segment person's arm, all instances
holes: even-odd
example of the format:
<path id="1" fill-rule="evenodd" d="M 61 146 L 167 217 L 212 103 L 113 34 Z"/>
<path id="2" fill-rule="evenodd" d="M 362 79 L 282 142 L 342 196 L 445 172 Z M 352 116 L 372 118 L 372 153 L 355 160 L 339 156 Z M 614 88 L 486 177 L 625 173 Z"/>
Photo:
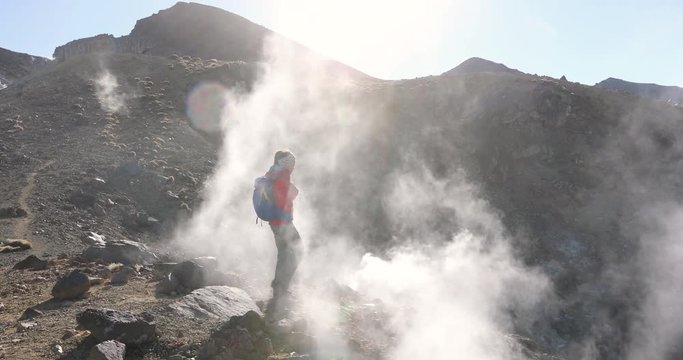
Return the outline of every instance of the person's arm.
<path id="1" fill-rule="evenodd" d="M 297 196 L 299 192 L 298 188 L 293 184 L 291 183 L 289 183 L 289 187 L 287 195 L 289 201 L 293 201 Z"/>

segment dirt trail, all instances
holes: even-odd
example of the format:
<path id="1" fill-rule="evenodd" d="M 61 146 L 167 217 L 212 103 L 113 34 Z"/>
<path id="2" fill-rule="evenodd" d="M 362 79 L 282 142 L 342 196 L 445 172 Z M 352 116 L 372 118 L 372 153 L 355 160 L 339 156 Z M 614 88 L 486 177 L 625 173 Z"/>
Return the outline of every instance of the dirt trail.
<path id="1" fill-rule="evenodd" d="M 32 192 L 35 185 L 35 178 L 38 173 L 55 162 L 51 160 L 39 166 L 34 172 L 29 173 L 26 185 L 23 187 L 18 200 L 19 206 L 26 211 L 27 215 L 25 217 L 17 219 L 17 220 L 14 226 L 14 238 L 28 240 L 32 242 L 33 248 L 36 251 L 42 250 L 44 244 L 34 242 L 30 225 L 33 220 L 33 213 L 29 205 L 28 200 Z"/>

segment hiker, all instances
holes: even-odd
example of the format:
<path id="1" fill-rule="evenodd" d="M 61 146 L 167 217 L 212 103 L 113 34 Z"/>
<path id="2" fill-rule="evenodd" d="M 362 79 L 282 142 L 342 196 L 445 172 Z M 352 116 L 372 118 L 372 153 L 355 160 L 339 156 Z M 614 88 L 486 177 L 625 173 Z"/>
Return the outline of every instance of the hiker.
<path id="1" fill-rule="evenodd" d="M 274 279 L 271 284 L 273 291 L 273 297 L 268 309 L 275 312 L 281 312 L 288 296 L 290 283 L 301 259 L 302 251 L 302 242 L 299 234 L 293 223 L 293 202 L 299 191 L 290 181 L 291 175 L 295 165 L 295 157 L 290 151 L 277 151 L 274 156 L 274 162 L 267 174 L 266 177 L 272 181 L 272 196 L 276 211 L 274 217 L 268 221 L 272 230 L 278 252 Z"/>

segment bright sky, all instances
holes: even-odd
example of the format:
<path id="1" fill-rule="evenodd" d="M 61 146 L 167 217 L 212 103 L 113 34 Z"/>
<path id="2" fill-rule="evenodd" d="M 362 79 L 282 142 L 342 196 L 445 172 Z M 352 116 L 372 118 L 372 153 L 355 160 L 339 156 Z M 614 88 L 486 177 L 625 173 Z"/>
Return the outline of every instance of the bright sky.
<path id="1" fill-rule="evenodd" d="M 565 74 L 570 81 L 593 84 L 610 76 L 631 81 L 683 86 L 683 0 L 637 0 L 477 0 L 196 0 L 233 12 L 285 35 L 321 53 L 377 77 L 387 79 L 412 78 L 443 73 L 470 57 L 479 56 L 525 72 L 559 77 Z M 71 40 L 103 33 L 119 36 L 129 33 L 137 20 L 174 5 L 174 0 L 59 0 L 1 0 L 0 5 L 0 47 L 50 58 L 55 47 Z"/>

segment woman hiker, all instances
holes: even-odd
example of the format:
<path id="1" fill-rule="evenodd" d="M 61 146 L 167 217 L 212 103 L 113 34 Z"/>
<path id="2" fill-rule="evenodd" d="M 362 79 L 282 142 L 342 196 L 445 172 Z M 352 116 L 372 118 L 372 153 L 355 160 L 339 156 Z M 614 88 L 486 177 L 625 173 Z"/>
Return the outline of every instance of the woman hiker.
<path id="1" fill-rule="evenodd" d="M 277 209 L 275 218 L 270 220 L 269 224 L 274 235 L 275 242 L 278 252 L 274 279 L 271 284 L 273 291 L 273 297 L 268 306 L 267 313 L 268 317 L 280 317 L 284 311 L 289 293 L 290 283 L 301 259 L 302 253 L 302 240 L 293 223 L 293 202 L 298 194 L 298 190 L 291 182 L 291 175 L 295 166 L 295 157 L 290 151 L 277 151 L 274 156 L 274 162 L 266 175 L 272 182 L 272 192 L 274 203 Z"/>

